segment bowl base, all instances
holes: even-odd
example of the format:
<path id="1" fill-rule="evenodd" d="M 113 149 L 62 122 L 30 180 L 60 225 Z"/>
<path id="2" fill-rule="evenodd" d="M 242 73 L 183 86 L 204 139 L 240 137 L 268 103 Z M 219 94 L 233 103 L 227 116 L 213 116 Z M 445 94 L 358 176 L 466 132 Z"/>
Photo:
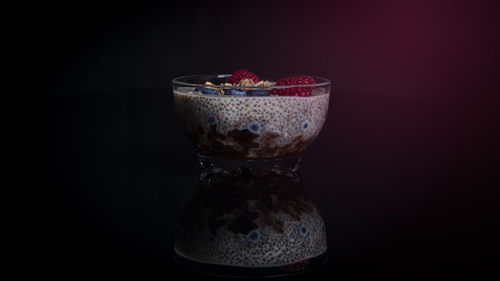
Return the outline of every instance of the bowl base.
<path id="1" fill-rule="evenodd" d="M 177 263 L 186 269 L 200 274 L 225 277 L 255 278 L 270 277 L 277 277 L 298 274 L 316 270 L 327 262 L 328 256 L 326 251 L 322 254 L 318 256 L 293 264 L 281 266 L 257 267 L 247 267 L 213 264 L 196 261 L 186 258 L 174 252 L 173 257 Z"/>
<path id="2" fill-rule="evenodd" d="M 243 171 L 241 170 L 249 170 L 253 176 L 260 176 L 272 172 L 279 175 L 283 175 L 291 172 L 295 172 L 299 169 L 300 157 L 277 159 L 249 160 L 238 160 L 217 158 L 209 157 L 199 154 L 199 161 L 203 170 L 202 177 L 207 174 L 220 173 L 237 175 Z"/>

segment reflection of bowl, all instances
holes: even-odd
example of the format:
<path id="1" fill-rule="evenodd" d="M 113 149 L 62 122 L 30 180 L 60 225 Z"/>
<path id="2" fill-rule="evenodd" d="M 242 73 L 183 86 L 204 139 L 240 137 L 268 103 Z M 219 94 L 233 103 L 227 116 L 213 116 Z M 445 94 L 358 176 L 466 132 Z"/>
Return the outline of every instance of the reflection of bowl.
<path id="1" fill-rule="evenodd" d="M 181 77 L 173 80 L 174 96 L 177 117 L 184 132 L 195 145 L 200 155 L 207 157 L 231 159 L 267 159 L 290 158 L 300 156 L 306 148 L 318 135 L 326 119 L 328 107 L 330 88 L 330 80 L 315 77 L 317 83 L 313 85 L 300 85 L 301 88 L 310 88 L 312 95 L 307 97 L 291 96 L 249 96 L 213 95 L 200 94 L 195 91 L 203 88 L 215 90 L 242 89 L 242 87 L 217 85 L 228 75 L 217 76 L 191 76 Z M 264 88 L 270 92 L 274 89 L 283 89 L 300 87 L 299 86 L 271 86 Z M 258 87 L 244 87 L 246 91 L 263 89 Z M 216 85 L 204 85 L 204 81 L 210 81 Z"/>
<path id="2" fill-rule="evenodd" d="M 252 177 L 248 170 L 237 176 L 225 176 L 221 174 L 210 175 L 200 181 L 196 195 L 186 206 L 175 244 L 175 253 L 184 259 L 200 263 L 236 267 L 249 268 L 274 267 L 282 271 L 301 270 L 326 255 L 326 235 L 324 223 L 315 205 L 308 199 L 303 190 L 303 185 L 297 174 L 287 176 L 272 174 L 260 177 Z"/>

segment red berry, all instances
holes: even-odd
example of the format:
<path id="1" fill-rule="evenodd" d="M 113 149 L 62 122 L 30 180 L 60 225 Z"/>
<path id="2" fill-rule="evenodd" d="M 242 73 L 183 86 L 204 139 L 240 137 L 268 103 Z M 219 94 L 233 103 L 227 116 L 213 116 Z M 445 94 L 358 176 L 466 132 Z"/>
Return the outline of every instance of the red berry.
<path id="1" fill-rule="evenodd" d="M 246 79 L 250 79 L 255 83 L 259 82 L 259 80 L 257 76 L 253 73 L 249 71 L 245 70 L 237 70 L 228 78 L 228 82 L 234 85 L 238 84 L 241 80 Z"/>
<path id="2" fill-rule="evenodd" d="M 312 96 L 312 90 L 316 87 L 309 86 L 307 87 L 293 87 L 281 89 L 273 89 L 271 93 L 272 95 L 287 96 Z M 316 83 L 315 79 L 309 76 L 298 76 L 292 77 L 282 78 L 276 82 L 276 86 L 282 86 L 303 85 L 312 85 Z"/>

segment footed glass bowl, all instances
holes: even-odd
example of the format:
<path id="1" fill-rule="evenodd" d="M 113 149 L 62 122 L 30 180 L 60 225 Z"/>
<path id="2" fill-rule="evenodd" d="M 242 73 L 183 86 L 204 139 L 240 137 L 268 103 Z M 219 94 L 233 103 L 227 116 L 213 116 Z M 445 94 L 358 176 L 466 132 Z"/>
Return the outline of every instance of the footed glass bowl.
<path id="1" fill-rule="evenodd" d="M 318 135 L 327 117 L 331 82 L 324 78 L 314 77 L 316 84 L 312 85 L 299 85 L 277 86 L 272 81 L 266 86 L 228 86 L 223 83 L 229 75 L 221 75 L 207 76 L 196 75 L 177 78 L 173 80 L 173 88 L 175 105 L 177 117 L 184 132 L 195 146 L 201 158 L 237 159 L 242 160 L 262 160 L 292 158 L 299 157 L 307 147 Z M 311 92 L 311 96 L 291 96 L 273 95 L 277 91 L 286 91 L 289 90 Z M 205 84 L 208 80 L 212 84 Z"/>
<path id="2" fill-rule="evenodd" d="M 282 79 L 278 81 L 240 78 L 237 70 L 233 75 L 193 76 L 180 77 L 172 80 L 176 114 L 182 130 L 196 147 L 202 169 L 199 185 L 194 197 L 187 205 L 177 232 L 174 249 L 174 255 L 177 261 L 188 268 L 203 273 L 227 276 L 256 277 L 287 275 L 312 270 L 323 264 L 327 258 L 326 232 L 324 222 L 317 207 L 308 199 L 303 190 L 303 184 L 297 171 L 300 158 L 308 146 L 319 134 L 327 117 L 331 82 L 325 78 L 304 76 Z M 227 82 L 232 80 L 236 85 Z"/>

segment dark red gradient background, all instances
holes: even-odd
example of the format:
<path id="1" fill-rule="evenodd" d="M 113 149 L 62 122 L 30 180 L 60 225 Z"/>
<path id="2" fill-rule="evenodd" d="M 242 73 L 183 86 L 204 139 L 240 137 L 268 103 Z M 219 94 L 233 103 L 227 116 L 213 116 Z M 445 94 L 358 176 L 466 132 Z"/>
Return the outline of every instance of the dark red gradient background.
<path id="1" fill-rule="evenodd" d="M 39 63 L 41 113 L 41 152 L 46 192 L 53 202 L 47 212 L 47 227 L 56 230 L 45 238 L 53 243 L 58 263 L 64 255 L 76 260 L 69 268 L 107 268 L 127 264 L 129 269 L 160 269 L 167 264 L 170 271 L 181 272 L 169 259 L 172 234 L 183 204 L 193 194 L 198 172 L 194 149 L 182 134 L 174 116 L 170 88 L 173 77 L 189 74 L 229 73 L 240 68 L 274 76 L 305 74 L 330 78 L 333 83 L 329 116 L 322 132 L 304 156 L 301 172 L 310 195 L 321 209 L 326 220 L 329 236 L 330 262 L 321 272 L 337 276 L 347 272 L 412 272 L 493 271 L 498 265 L 497 231 L 499 123 L 499 5 L 497 1 L 451 1 L 271 1 L 173 2 L 161 4 L 111 4 L 80 2 L 39 7 L 43 17 L 36 26 Z"/>

